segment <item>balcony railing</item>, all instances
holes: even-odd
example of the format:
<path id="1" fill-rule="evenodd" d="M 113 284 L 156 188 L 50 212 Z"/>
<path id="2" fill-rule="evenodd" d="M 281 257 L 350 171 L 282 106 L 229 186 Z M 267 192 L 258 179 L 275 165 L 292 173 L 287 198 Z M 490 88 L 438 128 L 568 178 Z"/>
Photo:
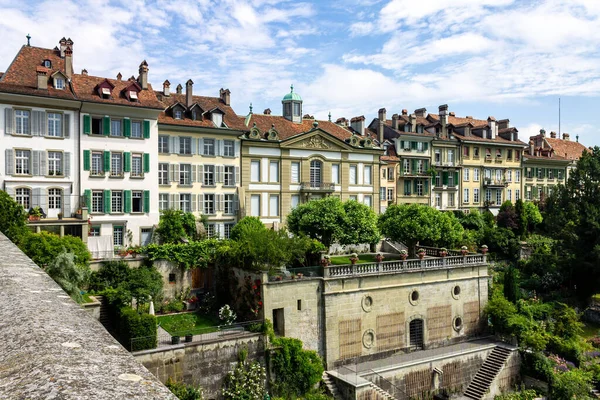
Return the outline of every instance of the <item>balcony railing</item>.
<path id="1" fill-rule="evenodd" d="M 335 189 L 335 185 L 334 183 L 318 182 L 302 182 L 300 186 L 300 190 L 306 192 L 333 192 Z"/>
<path id="2" fill-rule="evenodd" d="M 499 180 L 495 179 L 485 178 L 484 181 L 484 186 L 489 187 L 504 187 L 508 186 L 508 182 L 507 184 L 506 180 Z"/>

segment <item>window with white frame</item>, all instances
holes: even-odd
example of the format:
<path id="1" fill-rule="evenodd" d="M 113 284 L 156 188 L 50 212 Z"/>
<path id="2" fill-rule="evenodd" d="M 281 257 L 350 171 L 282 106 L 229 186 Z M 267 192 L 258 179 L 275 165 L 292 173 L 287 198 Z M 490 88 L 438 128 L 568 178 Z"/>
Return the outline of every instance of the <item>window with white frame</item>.
<path id="1" fill-rule="evenodd" d="M 507 182 L 512 182 L 512 169 L 511 171 L 510 169 L 506 171 L 506 178 Z"/>
<path id="2" fill-rule="evenodd" d="M 203 213 L 207 215 L 215 214 L 215 208 L 216 210 L 215 203 L 215 195 L 213 194 L 204 194 L 203 203 Z"/>
<path id="3" fill-rule="evenodd" d="M 437 192 L 435 195 L 435 206 L 437 207 L 441 207 L 441 193 Z"/>
<path id="4" fill-rule="evenodd" d="M 480 192 L 479 188 L 474 188 L 473 191 L 473 196 L 474 194 L 473 201 L 476 205 L 477 204 L 480 202 Z"/>
<path id="5" fill-rule="evenodd" d="M 131 128 L 130 137 L 133 138 L 142 138 L 142 122 L 140 121 L 131 121 Z"/>
<path id="6" fill-rule="evenodd" d="M 111 212 L 114 213 L 122 213 L 123 211 L 123 192 L 121 191 L 111 191 Z"/>
<path id="7" fill-rule="evenodd" d="M 465 168 L 463 171 L 463 181 L 469 181 L 469 174 L 470 170 L 469 168 Z"/>
<path id="8" fill-rule="evenodd" d="M 47 115 L 47 121 L 48 125 L 47 136 L 52 137 L 62 137 L 62 114 L 58 113 L 48 112 Z"/>
<path id="9" fill-rule="evenodd" d="M 480 172 L 478 168 L 474 168 L 473 171 L 473 180 L 476 182 L 480 181 L 479 180 L 479 172 Z"/>
<path id="10" fill-rule="evenodd" d="M 495 180 L 498 182 L 502 181 L 502 170 L 498 169 L 496 171 L 496 175 Z"/>
<path id="11" fill-rule="evenodd" d="M 143 175 L 142 160 L 142 154 L 132 154 L 131 157 L 131 177 L 142 177 Z"/>
<path id="12" fill-rule="evenodd" d="M 410 172 L 410 160 L 406 158 L 403 161 L 403 168 L 404 174 L 409 174 Z"/>
<path id="13" fill-rule="evenodd" d="M 441 179 L 440 172 L 438 171 L 435 176 L 434 182 L 434 186 L 436 187 L 440 187 L 441 185 Z"/>
<path id="14" fill-rule="evenodd" d="M 441 162 L 441 151 L 440 149 L 436 149 L 434 153 L 434 161 L 436 164 L 440 164 Z"/>
<path id="15" fill-rule="evenodd" d="M 498 189 L 496 191 L 496 205 L 501 205 L 502 201 L 502 190 Z"/>
<path id="16" fill-rule="evenodd" d="M 58 188 L 52 188 L 48 190 L 48 208 L 51 209 L 61 209 L 62 207 L 62 193 L 63 193 L 62 189 Z"/>
<path id="17" fill-rule="evenodd" d="M 19 204 L 25 208 L 23 209 L 29 210 L 31 207 L 31 190 L 28 188 L 17 188 L 15 191 L 15 201 Z"/>
<path id="18" fill-rule="evenodd" d="M 94 237 L 99 237 L 101 233 L 100 228 L 100 226 L 92 226 L 89 230 L 89 231 L 88 235 Z"/>
<path id="19" fill-rule="evenodd" d="M 182 110 L 177 109 L 177 110 L 174 111 L 174 119 L 181 119 L 183 118 L 183 114 Z"/>
<path id="20" fill-rule="evenodd" d="M 204 139 L 203 142 L 203 155 L 208 156 L 214 156 L 215 154 L 215 139 Z"/>
<path id="21" fill-rule="evenodd" d="M 452 166 L 454 163 L 454 150 L 450 150 L 450 148 L 447 152 L 448 161 Z"/>
<path id="22" fill-rule="evenodd" d="M 234 209 L 234 199 L 235 195 L 233 194 L 226 194 L 224 195 L 223 210 L 224 214 L 230 215 L 234 214 L 235 210 Z"/>
<path id="23" fill-rule="evenodd" d="M 341 183 L 340 182 L 340 165 L 338 164 L 332 164 L 332 183 L 337 184 Z"/>
<path id="24" fill-rule="evenodd" d="M 234 157 L 235 155 L 235 145 L 233 140 L 224 140 L 223 143 L 223 156 L 226 157 Z"/>
<path id="25" fill-rule="evenodd" d="M 491 189 L 486 189 L 485 192 L 485 201 L 487 202 L 491 202 L 492 192 L 491 194 Z"/>
<path id="26" fill-rule="evenodd" d="M 300 183 L 300 163 L 298 162 L 291 162 L 291 183 Z"/>
<path id="27" fill-rule="evenodd" d="M 484 171 L 484 175 L 486 180 L 491 180 L 492 176 L 492 171 L 489 169 L 485 169 Z"/>
<path id="28" fill-rule="evenodd" d="M 279 162 L 277 161 L 270 161 L 269 164 L 269 182 L 275 183 L 279 182 Z"/>
<path id="29" fill-rule="evenodd" d="M 320 185 L 322 181 L 322 165 L 321 161 L 317 160 L 312 160 L 310 163 L 310 185 L 314 187 Z"/>
<path id="30" fill-rule="evenodd" d="M 18 109 L 14 111 L 15 119 L 15 133 L 18 134 L 26 135 L 30 134 L 30 111 L 26 110 L 18 110 Z"/>
<path id="31" fill-rule="evenodd" d="M 184 155 L 188 155 L 192 154 L 192 142 L 191 137 L 180 137 L 179 140 L 180 149 L 179 150 L 179 154 Z"/>
<path id="32" fill-rule="evenodd" d="M 159 163 L 158 170 L 158 177 L 159 185 L 169 185 L 169 164 L 167 163 Z"/>
<path id="33" fill-rule="evenodd" d="M 363 204 L 371 208 L 372 206 L 372 195 L 364 195 L 363 200 Z"/>
<path id="34" fill-rule="evenodd" d="M 554 170 L 552 169 L 548 169 L 548 179 L 549 179 L 553 180 L 554 178 Z"/>
<path id="35" fill-rule="evenodd" d="M 468 203 L 469 201 L 469 190 L 468 188 L 464 188 L 463 191 L 463 203 Z"/>
<path id="36" fill-rule="evenodd" d="M 519 189 L 515 189 L 515 202 L 519 200 L 520 200 L 520 191 Z"/>
<path id="37" fill-rule="evenodd" d="M 512 201 L 512 189 L 507 189 L 507 196 L 506 200 L 511 201 Z"/>
<path id="38" fill-rule="evenodd" d="M 31 150 L 15 150 L 15 174 L 20 175 L 31 175 L 30 168 Z"/>
<path id="39" fill-rule="evenodd" d="M 179 167 L 179 185 L 191 185 L 191 164 L 180 164 Z M 206 172 L 206 166 L 205 168 L 205 174 Z M 213 168 L 214 170 L 214 165 Z"/>
<path id="40" fill-rule="evenodd" d="M 208 223 L 206 226 L 206 231 L 208 239 L 209 238 L 213 238 L 217 236 L 217 233 L 216 224 L 212 223 Z"/>
<path id="41" fill-rule="evenodd" d="M 134 213 L 139 213 L 143 212 L 143 192 L 141 191 L 132 191 L 131 206 L 131 212 Z"/>
<path id="42" fill-rule="evenodd" d="M 224 186 L 235 186 L 236 182 L 235 181 L 235 167 L 233 166 L 224 166 L 223 169 L 224 170 L 223 181 Z"/>
<path id="43" fill-rule="evenodd" d="M 390 201 L 394 201 L 394 189 L 392 188 L 387 188 L 387 200 Z"/>
<path id="44" fill-rule="evenodd" d="M 541 168 L 537 168 L 537 178 L 539 179 L 543 179 L 543 169 Z"/>
<path id="45" fill-rule="evenodd" d="M 54 83 L 55 89 L 62 90 L 65 88 L 65 80 L 57 77 L 57 78 L 54 79 Z"/>
<path id="46" fill-rule="evenodd" d="M 454 179 L 454 173 L 450 172 L 448 172 L 448 187 L 453 187 L 455 186 Z"/>
<path id="47" fill-rule="evenodd" d="M 204 165 L 203 172 L 204 176 L 203 177 L 203 185 L 206 186 L 214 186 L 215 184 L 215 166 L 213 165 Z"/>
<path id="48" fill-rule="evenodd" d="M 92 152 L 91 157 L 91 164 L 90 175 L 94 176 L 103 175 L 104 171 L 103 170 L 103 153 L 101 152 Z"/>
<path id="49" fill-rule="evenodd" d="M 417 142 L 417 150 L 419 151 L 423 151 L 424 147 L 423 142 L 419 142 L 421 141 Z"/>
<path id="50" fill-rule="evenodd" d="M 169 194 L 167 193 L 160 193 L 159 196 L 159 210 L 161 211 L 169 209 Z"/>
<path id="51" fill-rule="evenodd" d="M 425 161 L 423 160 L 418 160 L 417 163 L 417 173 L 422 174 L 424 173 Z"/>
<path id="52" fill-rule="evenodd" d="M 394 172 L 395 168 L 393 167 L 388 167 L 387 170 L 387 177 L 388 181 L 394 181 Z"/>
<path id="53" fill-rule="evenodd" d="M 250 200 L 251 206 L 251 216 L 259 216 L 261 215 L 260 210 L 260 195 L 256 194 L 252 194 L 254 195 L 251 195 L 251 202 Z"/>
<path id="54" fill-rule="evenodd" d="M 300 196 L 298 195 L 292 195 L 291 198 L 291 209 L 294 209 L 299 205 L 300 201 Z"/>
<path id="55" fill-rule="evenodd" d="M 113 245 L 116 246 L 123 246 L 124 242 L 124 234 L 123 227 L 119 226 L 113 226 Z"/>
<path id="56" fill-rule="evenodd" d="M 364 168 L 363 173 L 364 171 L 364 179 L 363 181 L 365 185 L 371 185 L 372 183 L 372 167 L 369 165 L 365 165 Z"/>
<path id="57" fill-rule="evenodd" d="M 450 207 L 454 207 L 455 205 L 455 194 L 453 193 L 448 193 L 448 206 Z"/>
<path id="58" fill-rule="evenodd" d="M 532 200 L 532 192 L 531 187 L 527 187 L 526 192 L 526 199 L 528 200 Z"/>
<path id="59" fill-rule="evenodd" d="M 279 216 L 279 195 L 270 195 L 269 198 L 269 215 L 273 217 L 275 216 Z"/>
<path id="60" fill-rule="evenodd" d="M 110 136 L 114 136 L 117 137 L 122 136 L 122 120 L 118 119 L 111 119 L 111 127 Z"/>
<path id="61" fill-rule="evenodd" d="M 357 201 L 357 195 L 350 195 L 349 198 L 350 201 Z"/>
<path id="62" fill-rule="evenodd" d="M 94 213 L 103 213 L 104 211 L 104 196 L 103 191 L 99 190 L 94 190 L 96 191 L 92 191 L 92 208 L 91 212 Z"/>
<path id="63" fill-rule="evenodd" d="M 251 163 L 251 182 L 259 182 L 261 181 L 260 166 L 260 161 L 258 160 L 252 160 Z"/>
<path id="64" fill-rule="evenodd" d="M 191 212 L 191 194 L 188 193 L 184 194 L 183 193 L 179 195 L 180 210 L 184 212 Z"/>
<path id="65" fill-rule="evenodd" d="M 423 196 L 424 192 L 424 188 L 423 181 L 419 179 L 418 181 L 417 179 L 417 190 L 416 194 L 419 196 Z"/>
<path id="66" fill-rule="evenodd" d="M 122 160 L 123 154 L 121 153 L 111 153 L 111 176 L 122 176 L 123 174 L 123 164 Z"/>
<path id="67" fill-rule="evenodd" d="M 48 175 L 53 176 L 59 176 L 63 175 L 63 167 L 62 169 L 63 161 L 63 153 L 55 151 L 48 151 Z"/>
<path id="68" fill-rule="evenodd" d="M 158 142 L 158 152 L 161 153 L 169 153 L 169 136 L 159 135 Z"/>
<path id="69" fill-rule="evenodd" d="M 352 184 L 357 184 L 357 166 L 355 165 L 350 165 L 349 170 L 349 183 Z"/>
<path id="70" fill-rule="evenodd" d="M 233 227 L 236 224 L 232 223 L 225 223 L 224 226 L 224 233 L 223 231 L 224 238 L 229 239 L 230 237 L 231 231 Z"/>

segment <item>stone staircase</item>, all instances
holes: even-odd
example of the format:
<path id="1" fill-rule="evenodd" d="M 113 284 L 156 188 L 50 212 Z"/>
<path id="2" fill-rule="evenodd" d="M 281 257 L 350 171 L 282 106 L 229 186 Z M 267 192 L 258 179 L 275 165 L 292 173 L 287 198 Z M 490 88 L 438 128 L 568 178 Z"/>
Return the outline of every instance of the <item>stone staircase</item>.
<path id="1" fill-rule="evenodd" d="M 511 350 L 500 346 L 496 346 L 489 355 L 484 362 L 465 391 L 464 396 L 469 399 L 478 400 L 482 400 L 489 389 L 491 384 L 503 367 L 511 352 Z"/>
<path id="2" fill-rule="evenodd" d="M 390 400 L 396 400 L 396 398 L 375 384 L 371 382 L 370 386 L 377 394 L 377 399 Z"/>
<path id="3" fill-rule="evenodd" d="M 322 380 L 325 385 L 327 389 L 327 392 L 332 396 L 334 400 L 344 400 L 338 389 L 336 384 L 335 383 L 326 371 L 324 371 L 322 376 Z"/>
<path id="4" fill-rule="evenodd" d="M 108 313 L 108 305 L 107 301 L 103 296 L 95 295 L 96 299 L 101 303 L 100 312 L 100 316 L 99 320 L 105 328 L 108 331 L 112 333 L 113 332 L 113 328 L 111 320 Z"/>

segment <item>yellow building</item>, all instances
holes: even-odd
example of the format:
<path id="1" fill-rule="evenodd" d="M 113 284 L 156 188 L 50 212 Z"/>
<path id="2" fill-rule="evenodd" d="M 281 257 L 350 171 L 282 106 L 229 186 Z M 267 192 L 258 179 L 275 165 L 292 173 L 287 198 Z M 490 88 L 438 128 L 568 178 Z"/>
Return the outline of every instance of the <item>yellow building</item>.
<path id="1" fill-rule="evenodd" d="M 241 177 L 239 165 L 241 152 L 239 136 L 245 127 L 230 105 L 230 91 L 221 89 L 219 97 L 193 96 L 193 81 L 187 80 L 185 95 L 180 84 L 175 93 L 170 93 L 170 83 L 165 80 L 162 91 L 155 92 L 166 109 L 158 118 L 159 140 L 158 146 L 159 160 L 159 210 L 177 209 L 204 216 L 208 219 L 207 232 L 210 237 L 228 237 L 231 229 L 238 219 L 239 203 L 239 188 Z"/>
<path id="2" fill-rule="evenodd" d="M 379 157 L 383 152 L 374 144 L 374 138 L 364 132 L 364 118 L 356 124 L 354 129 L 327 121 L 318 121 L 302 114 L 302 99 L 293 89 L 282 100 L 283 116 L 274 116 L 268 109 L 262 114 L 250 113 L 242 120 L 247 130 L 242 139 L 241 160 L 241 185 L 240 206 L 242 215 L 257 216 L 265 223 L 275 227 L 284 222 L 287 214 L 300 203 L 326 196 L 337 196 L 343 201 L 354 199 L 379 211 Z"/>

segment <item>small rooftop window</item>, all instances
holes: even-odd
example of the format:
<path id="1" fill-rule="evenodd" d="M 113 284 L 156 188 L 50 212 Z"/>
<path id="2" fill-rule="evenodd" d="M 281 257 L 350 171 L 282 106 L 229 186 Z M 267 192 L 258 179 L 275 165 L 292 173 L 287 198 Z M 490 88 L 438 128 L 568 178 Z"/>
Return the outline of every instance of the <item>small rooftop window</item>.
<path id="1" fill-rule="evenodd" d="M 130 99 L 136 100 L 138 99 L 137 92 L 134 91 L 130 91 L 129 94 Z"/>
<path id="2" fill-rule="evenodd" d="M 51 61 L 49 60 L 44 60 L 43 65 L 43 66 L 47 68 L 51 68 L 52 66 Z"/>
<path id="3" fill-rule="evenodd" d="M 64 79 L 60 78 L 56 78 L 55 81 L 55 88 L 60 90 L 64 89 L 65 85 L 65 83 Z"/>
<path id="4" fill-rule="evenodd" d="M 109 97 L 111 93 L 110 89 L 108 88 L 102 88 L 101 91 L 102 95 L 106 97 Z"/>
<path id="5" fill-rule="evenodd" d="M 180 110 L 175 110 L 174 113 L 174 118 L 177 119 L 182 119 L 182 111 Z"/>

